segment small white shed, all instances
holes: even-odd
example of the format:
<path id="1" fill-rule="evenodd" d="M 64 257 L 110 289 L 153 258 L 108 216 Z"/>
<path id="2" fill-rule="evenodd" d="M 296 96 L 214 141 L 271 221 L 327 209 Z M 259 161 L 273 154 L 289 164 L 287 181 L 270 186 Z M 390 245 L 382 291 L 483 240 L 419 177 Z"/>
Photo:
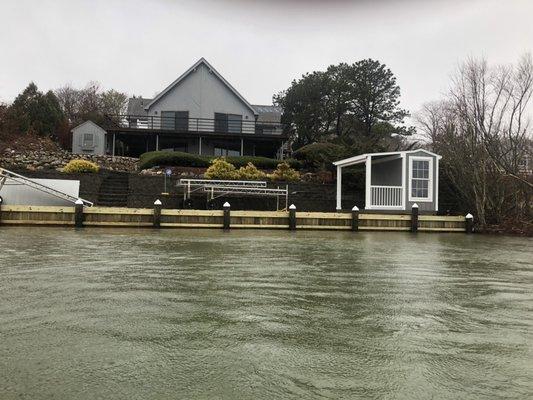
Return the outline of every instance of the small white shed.
<path id="1" fill-rule="evenodd" d="M 417 203 L 420 211 L 434 212 L 438 211 L 439 176 L 438 171 L 441 156 L 423 149 L 418 150 L 377 153 L 368 153 L 337 161 L 333 163 L 337 168 L 337 179 L 336 210 L 342 210 L 342 168 L 365 163 L 366 178 L 365 183 L 365 210 L 410 210 L 413 204 Z"/>
<path id="2" fill-rule="evenodd" d="M 94 122 L 88 120 L 72 129 L 72 153 L 77 154 L 87 154 L 102 155 L 106 154 L 106 131 Z"/>

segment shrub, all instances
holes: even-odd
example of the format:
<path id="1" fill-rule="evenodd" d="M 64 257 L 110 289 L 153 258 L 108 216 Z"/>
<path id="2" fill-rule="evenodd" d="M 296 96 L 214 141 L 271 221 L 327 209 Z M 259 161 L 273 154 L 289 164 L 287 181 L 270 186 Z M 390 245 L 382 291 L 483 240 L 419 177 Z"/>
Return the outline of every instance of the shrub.
<path id="1" fill-rule="evenodd" d="M 237 179 L 238 175 L 235 166 L 228 162 L 222 157 L 221 158 L 217 158 L 212 161 L 204 176 L 209 179 Z"/>
<path id="2" fill-rule="evenodd" d="M 345 149 L 343 146 L 331 143 L 314 143 L 302 147 L 294 152 L 294 157 L 301 162 L 306 169 L 317 170 L 332 170 L 334 167 L 332 163 L 345 157 Z"/>
<path id="3" fill-rule="evenodd" d="M 258 169 L 255 165 L 250 162 L 246 165 L 246 166 L 242 167 L 237 171 L 237 175 L 238 179 L 245 180 L 260 180 L 265 179 L 267 175 L 262 171 Z"/>
<path id="4" fill-rule="evenodd" d="M 212 156 L 201 156 L 189 153 L 168 151 L 155 151 L 145 153 L 141 155 L 139 165 L 140 169 L 147 169 L 156 166 L 168 166 L 191 167 L 209 167 L 211 161 L 216 158 Z M 260 169 L 276 169 L 279 160 L 264 157 L 244 156 L 237 156 L 233 157 L 227 157 L 225 160 L 237 167 L 246 167 L 250 162 Z M 285 160 L 292 168 L 299 169 L 302 163 L 296 160 Z"/>
<path id="5" fill-rule="evenodd" d="M 291 182 L 300 180 L 300 176 L 299 172 L 291 168 L 289 164 L 284 162 L 278 164 L 277 168 L 272 174 L 268 175 L 269 179 L 276 181 L 284 181 Z"/>
<path id="6" fill-rule="evenodd" d="M 209 167 L 210 163 L 210 158 L 183 152 L 165 151 L 146 152 L 140 156 L 139 165 L 140 169 L 147 169 L 156 166 L 170 166 L 193 167 Z"/>
<path id="7" fill-rule="evenodd" d="M 99 166 L 92 162 L 86 160 L 80 159 L 74 159 L 69 161 L 66 165 L 62 170 L 63 172 L 68 173 L 97 173 L 99 170 Z"/>

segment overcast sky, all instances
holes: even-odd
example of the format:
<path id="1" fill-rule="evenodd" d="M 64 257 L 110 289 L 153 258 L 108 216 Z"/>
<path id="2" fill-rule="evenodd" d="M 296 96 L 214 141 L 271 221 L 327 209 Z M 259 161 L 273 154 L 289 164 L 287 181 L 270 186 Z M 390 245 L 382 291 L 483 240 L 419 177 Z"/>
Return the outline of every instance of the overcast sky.
<path id="1" fill-rule="evenodd" d="M 491 63 L 513 63 L 524 53 L 533 49 L 533 0 L 212 0 L 105 0 L 87 1 L 65 0 L 48 1 L 0 0 L 0 101 L 11 101 L 32 80 L 43 90 L 54 89 L 68 83 L 81 88 L 92 80 L 100 82 L 104 88 L 113 88 L 127 93 L 151 97 L 166 86 L 198 59 L 203 56 L 253 104 L 270 104 L 273 94 L 288 87 L 291 81 L 306 72 L 325 69 L 328 65 L 343 62 L 351 63 L 366 58 L 375 58 L 388 65 L 397 77 L 402 90 L 402 106 L 415 112 L 424 102 L 437 99 L 447 88 L 450 74 L 461 60 L 469 56 L 485 56 Z"/>

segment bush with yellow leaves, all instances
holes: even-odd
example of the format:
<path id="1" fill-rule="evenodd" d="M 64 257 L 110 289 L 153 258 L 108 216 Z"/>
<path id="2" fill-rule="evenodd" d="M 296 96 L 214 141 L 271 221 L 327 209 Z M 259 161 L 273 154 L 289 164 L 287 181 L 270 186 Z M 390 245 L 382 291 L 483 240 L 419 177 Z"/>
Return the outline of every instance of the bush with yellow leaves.
<path id="1" fill-rule="evenodd" d="M 246 166 L 241 167 L 237 172 L 237 175 L 239 179 L 244 180 L 261 180 L 266 178 L 266 173 L 258 169 L 253 163 L 249 162 Z"/>
<path id="2" fill-rule="evenodd" d="M 273 181 L 279 181 L 292 182 L 300 180 L 300 176 L 299 172 L 290 167 L 289 163 L 283 162 L 278 164 L 277 169 L 273 173 L 268 175 L 268 178 Z"/>
<path id="3" fill-rule="evenodd" d="M 226 161 L 224 157 L 220 157 L 215 159 L 211 161 L 211 164 L 207 170 L 204 175 L 206 179 L 216 179 L 229 180 L 238 178 L 238 173 L 234 165 Z"/>
<path id="4" fill-rule="evenodd" d="M 74 159 L 69 161 L 66 165 L 62 170 L 63 172 L 68 173 L 98 173 L 99 169 L 98 165 L 92 162 L 86 160 L 80 159 Z"/>

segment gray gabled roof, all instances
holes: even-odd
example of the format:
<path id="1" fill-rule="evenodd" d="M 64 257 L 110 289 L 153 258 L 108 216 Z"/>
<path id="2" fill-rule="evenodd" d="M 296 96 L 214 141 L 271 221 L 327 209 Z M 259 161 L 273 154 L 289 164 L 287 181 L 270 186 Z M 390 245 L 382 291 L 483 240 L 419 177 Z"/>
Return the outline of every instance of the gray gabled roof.
<path id="1" fill-rule="evenodd" d="M 149 103 L 145 106 L 145 110 L 148 111 L 150 107 L 163 97 L 190 74 L 199 66 L 203 64 L 214 73 L 216 77 L 222 81 L 225 85 L 231 91 L 255 114 L 257 113 L 253 106 L 227 81 L 225 79 L 221 74 L 202 57 L 184 73 L 180 76 L 166 88 L 161 92 Z"/>
<path id="2" fill-rule="evenodd" d="M 139 97 L 128 98 L 127 115 L 136 115 L 140 116 L 148 114 L 147 113 L 144 107 L 152 101 L 153 100 L 140 97 Z"/>
<path id="3" fill-rule="evenodd" d="M 89 125 L 91 125 L 97 128 L 97 129 L 101 131 L 105 134 L 108 133 L 102 127 L 90 120 L 87 120 L 72 128 L 71 131 L 73 133 L 77 130 L 84 126 Z"/>
<path id="4" fill-rule="evenodd" d="M 273 122 L 280 122 L 282 114 L 282 108 L 278 106 L 270 105 L 253 105 L 254 109 L 255 109 L 258 116 L 257 120 L 260 122 L 264 121 Z"/>

